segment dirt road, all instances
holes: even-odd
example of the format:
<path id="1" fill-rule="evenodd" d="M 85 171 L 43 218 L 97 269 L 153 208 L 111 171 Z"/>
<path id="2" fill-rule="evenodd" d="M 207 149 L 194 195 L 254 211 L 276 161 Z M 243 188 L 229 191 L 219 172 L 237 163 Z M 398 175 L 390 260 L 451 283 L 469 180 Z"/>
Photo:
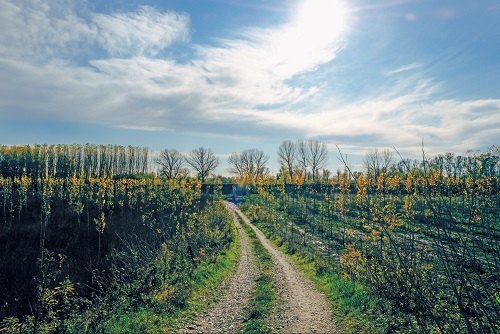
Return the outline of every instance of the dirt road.
<path id="1" fill-rule="evenodd" d="M 241 257 L 236 274 L 225 287 L 221 300 L 210 310 L 198 318 L 195 323 L 186 327 L 180 333 L 236 333 L 241 331 L 248 317 L 256 286 L 256 281 L 259 276 L 259 267 L 247 236 L 236 217 L 236 214 L 254 230 L 259 240 L 272 257 L 274 266 L 273 270 L 278 299 L 276 307 L 271 318 L 267 321 L 275 333 L 338 333 L 335 324 L 332 319 L 331 305 L 325 296 L 313 287 L 312 282 L 294 267 L 286 255 L 272 246 L 269 240 L 248 219 L 234 204 L 227 203 L 228 207 L 232 212 L 234 218 L 234 222 L 240 236 L 242 250 Z"/>
<path id="2" fill-rule="evenodd" d="M 326 296 L 321 293 L 313 287 L 312 282 L 293 266 L 288 258 L 285 254 L 273 247 L 269 241 L 260 230 L 256 228 L 240 210 L 232 205 L 233 210 L 237 213 L 244 222 L 248 224 L 255 232 L 259 240 L 272 256 L 274 264 L 274 268 L 275 280 L 279 297 L 278 308 L 275 312 L 274 319 L 270 319 L 271 324 L 277 333 L 338 333 L 335 325 L 333 321 L 331 305 Z"/>

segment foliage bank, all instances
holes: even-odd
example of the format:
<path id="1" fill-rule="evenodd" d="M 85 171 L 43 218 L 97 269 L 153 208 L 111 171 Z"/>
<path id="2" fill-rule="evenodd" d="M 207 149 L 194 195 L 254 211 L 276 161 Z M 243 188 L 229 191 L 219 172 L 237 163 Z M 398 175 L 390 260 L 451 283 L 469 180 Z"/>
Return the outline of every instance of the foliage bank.
<path id="1" fill-rule="evenodd" d="M 156 178 L 129 178 L 93 177 L 89 175 L 78 175 L 71 177 L 53 177 L 47 171 L 44 175 L 0 176 L 0 280 L 1 284 L 0 297 L 0 327 L 3 332 L 19 333 L 38 332 L 43 333 L 106 332 L 104 327 L 110 324 L 109 319 L 116 319 L 116 326 L 129 326 L 130 317 L 111 317 L 116 314 L 143 316 L 154 322 L 150 309 L 155 314 L 170 314 L 185 307 L 194 288 L 199 267 L 217 259 L 233 240 L 229 215 L 218 197 L 206 197 L 201 194 L 199 181 L 168 181 Z"/>

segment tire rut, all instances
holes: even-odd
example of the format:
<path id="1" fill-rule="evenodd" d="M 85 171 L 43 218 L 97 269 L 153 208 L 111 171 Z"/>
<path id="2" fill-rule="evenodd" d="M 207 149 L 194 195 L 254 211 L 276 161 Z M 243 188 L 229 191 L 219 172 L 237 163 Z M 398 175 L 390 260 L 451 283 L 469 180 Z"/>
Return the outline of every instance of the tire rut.
<path id="1" fill-rule="evenodd" d="M 273 260 L 275 281 L 278 297 L 278 305 L 273 317 L 270 321 L 270 324 L 275 331 L 279 333 L 339 333 L 333 320 L 333 315 L 330 303 L 324 294 L 321 293 L 313 287 L 312 282 L 293 266 L 285 254 L 273 247 L 270 242 L 259 229 L 255 227 L 243 213 L 236 206 L 231 205 L 232 210 L 238 214 L 242 220 L 254 230 L 259 240 L 266 249 L 271 255 Z"/>
<path id="2" fill-rule="evenodd" d="M 237 269 L 235 274 L 223 289 L 224 292 L 221 298 L 215 305 L 204 314 L 197 318 L 197 320 L 180 331 L 180 333 L 234 333 L 241 332 L 244 322 L 248 319 L 251 305 L 253 299 L 256 286 L 256 281 L 259 276 L 259 269 L 256 256 L 253 254 L 250 241 L 239 222 L 234 210 L 230 210 L 233 216 L 233 220 L 239 234 L 241 246 L 241 254 Z"/>

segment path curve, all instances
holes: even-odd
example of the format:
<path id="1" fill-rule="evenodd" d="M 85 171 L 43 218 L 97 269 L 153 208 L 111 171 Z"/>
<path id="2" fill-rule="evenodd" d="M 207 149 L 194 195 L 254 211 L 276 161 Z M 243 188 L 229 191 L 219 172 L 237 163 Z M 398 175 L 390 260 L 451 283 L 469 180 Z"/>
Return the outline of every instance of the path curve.
<path id="1" fill-rule="evenodd" d="M 244 323 L 248 318 L 256 286 L 256 281 L 259 276 L 259 270 L 256 258 L 252 251 L 250 241 L 239 222 L 233 210 L 231 210 L 234 223 L 238 231 L 241 245 L 241 253 L 238 267 L 235 274 L 224 288 L 224 292 L 221 298 L 215 306 L 202 315 L 193 323 L 184 328 L 180 333 L 233 333 L 240 332 Z"/>
<path id="2" fill-rule="evenodd" d="M 273 260 L 275 280 L 278 296 L 278 306 L 274 319 L 271 319 L 271 324 L 275 331 L 282 333 L 338 333 L 333 318 L 331 305 L 325 295 L 321 293 L 313 287 L 312 282 L 293 266 L 285 254 L 273 247 L 270 242 L 259 229 L 255 227 L 243 213 L 234 205 L 229 206 L 239 215 L 242 220 L 254 230 L 259 240 L 266 249 L 271 255 Z"/>

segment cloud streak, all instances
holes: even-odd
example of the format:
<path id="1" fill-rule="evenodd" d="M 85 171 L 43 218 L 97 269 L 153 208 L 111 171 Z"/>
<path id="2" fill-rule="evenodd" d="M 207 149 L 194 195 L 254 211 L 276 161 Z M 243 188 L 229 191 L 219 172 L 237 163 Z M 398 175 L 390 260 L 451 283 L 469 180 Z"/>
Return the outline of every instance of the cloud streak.
<path id="1" fill-rule="evenodd" d="M 30 61 L 63 58 L 69 59 L 80 52 L 91 52 L 93 46 L 97 45 L 103 48 L 111 56 L 129 57 L 142 55 L 155 56 L 175 42 L 187 42 L 189 38 L 189 15 L 166 11 L 158 11 L 151 7 L 145 6 L 139 7 L 136 12 L 108 14 L 92 13 L 90 18 L 86 19 L 81 16 L 74 10 L 60 11 L 64 7 L 61 0 L 55 0 L 48 3 L 41 1 L 27 0 L 1 1 L 0 9 L 0 55 L 14 58 L 21 56 Z"/>
<path id="2" fill-rule="evenodd" d="M 391 76 L 399 74 L 410 71 L 421 68 L 423 65 L 419 63 L 415 62 L 408 64 L 392 70 L 390 70 L 384 73 L 387 76 Z"/>
<path id="3" fill-rule="evenodd" d="M 155 56 L 161 51 L 165 49 L 175 42 L 186 42 L 189 38 L 189 17 L 185 14 L 180 14 L 173 12 L 160 12 L 148 6 L 142 6 L 136 12 L 128 13 L 117 13 L 109 15 L 103 14 L 94 14 L 91 21 L 98 27 L 97 40 L 102 47 L 112 56 L 131 56 L 144 55 Z"/>

